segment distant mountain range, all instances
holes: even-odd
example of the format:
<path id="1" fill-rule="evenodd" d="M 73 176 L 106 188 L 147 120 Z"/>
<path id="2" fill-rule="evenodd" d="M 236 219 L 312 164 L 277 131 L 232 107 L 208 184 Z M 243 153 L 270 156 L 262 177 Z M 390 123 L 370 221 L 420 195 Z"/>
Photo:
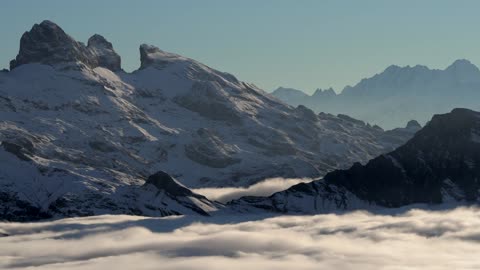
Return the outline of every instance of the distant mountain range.
<path id="1" fill-rule="evenodd" d="M 386 131 L 345 115 L 317 114 L 304 106 L 293 107 L 285 104 L 253 85 L 239 81 L 233 75 L 218 71 L 194 60 L 145 44 L 140 46 L 141 67 L 130 74 L 121 69 L 121 58 L 115 51 L 113 45 L 100 35 L 93 35 L 86 45 L 75 40 L 53 22 L 44 21 L 23 34 L 18 55 L 10 64 L 10 70 L 0 72 L 0 198 L 0 219 L 19 219 L 92 215 L 105 213 L 159 216 L 194 212 L 204 214 L 219 209 L 219 205 L 174 184 L 165 186 L 158 182 L 177 183 L 158 171 L 165 171 L 189 187 L 218 187 L 247 186 L 269 177 L 317 177 L 337 168 L 346 168 L 355 162 L 365 162 L 406 142 L 421 127 L 413 122 L 408 127 Z"/>
<path id="2" fill-rule="evenodd" d="M 332 89 L 323 90 L 318 89 L 310 96 L 299 90 L 280 87 L 271 93 L 276 97 L 292 106 L 304 105 L 317 112 L 324 112 L 336 114 L 345 114 L 372 124 L 377 124 L 384 128 L 392 128 L 402 126 L 408 121 L 412 119 L 418 120 L 422 125 L 435 114 L 448 112 L 454 108 L 460 107 L 480 110 L 480 105 L 477 101 L 480 97 L 480 70 L 467 60 L 457 60 L 444 70 L 430 69 L 426 66 L 402 67 L 392 65 L 379 74 L 362 80 L 353 87 L 347 85 L 338 96 Z"/>

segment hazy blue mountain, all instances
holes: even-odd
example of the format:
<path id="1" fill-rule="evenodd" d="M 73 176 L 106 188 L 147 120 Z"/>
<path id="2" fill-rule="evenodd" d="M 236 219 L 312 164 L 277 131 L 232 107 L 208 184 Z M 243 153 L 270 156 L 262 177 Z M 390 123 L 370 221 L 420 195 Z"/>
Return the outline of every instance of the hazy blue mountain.
<path id="1" fill-rule="evenodd" d="M 327 112 L 337 114 L 346 114 L 373 124 L 377 124 L 385 128 L 391 128 L 402 126 L 411 119 L 416 119 L 423 125 L 436 113 L 445 113 L 457 107 L 480 109 L 480 105 L 477 101 L 480 97 L 480 70 L 467 60 L 457 60 L 444 70 L 430 69 L 426 66 L 402 67 L 392 65 L 380 73 L 362 80 L 354 86 L 346 86 L 341 93 L 335 96 L 330 90 L 327 94 L 318 94 L 318 90 L 312 95 L 303 96 L 295 90 L 296 95 L 289 95 L 288 89 L 284 88 L 275 90 L 272 94 L 286 103 L 294 105 L 302 104 L 318 112 Z"/>

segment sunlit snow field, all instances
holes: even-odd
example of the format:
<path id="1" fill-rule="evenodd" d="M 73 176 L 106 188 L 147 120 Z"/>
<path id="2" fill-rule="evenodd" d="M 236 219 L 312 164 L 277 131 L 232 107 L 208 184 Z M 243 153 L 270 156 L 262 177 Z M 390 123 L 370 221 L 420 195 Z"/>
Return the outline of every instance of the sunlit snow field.
<path id="1" fill-rule="evenodd" d="M 362 212 L 308 216 L 268 216 L 192 218 L 186 217 L 150 218 L 127 216 L 103 216 L 67 219 L 48 222 L 30 223 L 0 223 L 0 269 L 70 269 L 266 269 L 461 269 L 480 269 L 480 210 L 476 208 L 457 208 L 442 211 L 408 210 L 391 215 Z"/>

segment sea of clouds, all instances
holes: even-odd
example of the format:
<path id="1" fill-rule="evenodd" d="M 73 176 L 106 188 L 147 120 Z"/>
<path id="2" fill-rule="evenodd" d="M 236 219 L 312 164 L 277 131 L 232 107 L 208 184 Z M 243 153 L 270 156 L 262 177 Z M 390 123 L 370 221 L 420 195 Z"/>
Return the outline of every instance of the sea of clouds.
<path id="1" fill-rule="evenodd" d="M 0 269 L 110 269 L 253 269 L 353 269 L 357 270 L 368 269 L 425 269 L 429 270 L 480 269 L 480 210 L 476 208 L 457 208 L 442 211 L 410 210 L 393 215 L 362 212 L 308 216 L 264 216 L 236 217 L 230 216 L 195 219 L 188 217 L 151 218 L 127 216 L 104 216 L 76 218 L 36 223 L 0 223 Z"/>
<path id="2" fill-rule="evenodd" d="M 215 188 L 206 188 L 192 189 L 193 192 L 203 195 L 209 199 L 224 203 L 236 199 L 238 199 L 244 196 L 269 196 L 277 192 L 285 190 L 289 188 L 294 185 L 301 183 L 307 183 L 313 181 L 313 179 L 307 178 L 270 178 L 247 187 L 237 187 Z"/>

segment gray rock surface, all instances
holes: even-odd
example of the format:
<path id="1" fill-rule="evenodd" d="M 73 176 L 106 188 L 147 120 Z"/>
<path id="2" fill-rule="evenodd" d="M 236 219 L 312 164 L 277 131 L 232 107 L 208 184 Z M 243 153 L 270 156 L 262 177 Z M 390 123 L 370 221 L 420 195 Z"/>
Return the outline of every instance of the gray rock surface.
<path id="1" fill-rule="evenodd" d="M 121 57 L 113 50 L 113 45 L 102 36 L 97 34 L 96 34 L 89 38 L 87 47 L 92 53 L 96 58 L 99 66 L 104 67 L 113 71 L 121 71 Z"/>

